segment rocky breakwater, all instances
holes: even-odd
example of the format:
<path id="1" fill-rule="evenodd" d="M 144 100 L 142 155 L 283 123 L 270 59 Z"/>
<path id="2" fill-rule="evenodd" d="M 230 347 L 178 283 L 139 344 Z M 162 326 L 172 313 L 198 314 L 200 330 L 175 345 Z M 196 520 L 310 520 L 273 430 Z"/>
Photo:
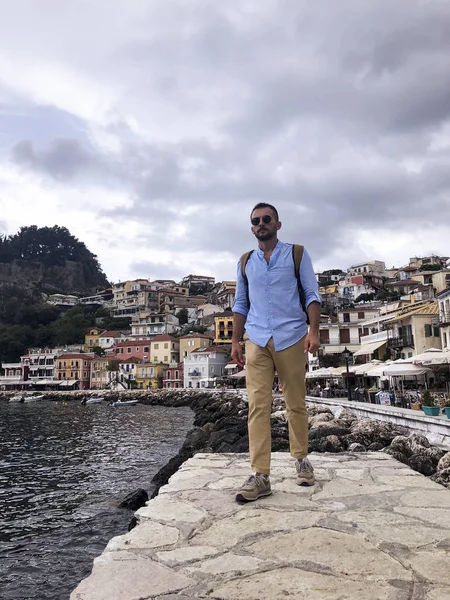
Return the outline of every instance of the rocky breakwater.
<path id="1" fill-rule="evenodd" d="M 386 422 L 360 419 L 345 410 L 336 418 L 330 409 L 314 405 L 309 407 L 309 447 L 311 452 L 361 452 L 374 451 L 385 452 L 415 470 L 450 489 L 450 453 L 431 444 L 425 436 L 412 432 L 407 428 Z M 215 453 L 235 453 L 248 452 L 247 413 L 247 404 L 239 396 L 224 394 L 167 394 L 163 397 L 156 393 L 148 396 L 144 401 L 151 404 L 180 405 L 189 405 L 195 412 L 194 428 L 189 432 L 179 454 L 157 473 L 153 481 L 156 487 L 153 497 L 157 494 L 160 487 L 166 484 L 171 475 L 176 472 L 183 462 L 198 452 Z M 274 400 L 272 416 L 272 447 L 274 451 L 289 451 L 288 429 L 283 400 L 280 396 Z"/>
<path id="2" fill-rule="evenodd" d="M 411 432 L 408 428 L 384 421 L 361 419 L 345 410 L 336 417 L 328 407 L 314 405 L 309 407 L 309 448 L 311 452 L 384 452 L 413 469 L 450 489 L 450 453 L 431 444 L 425 436 Z M 126 392 L 100 392 L 106 401 L 136 398 L 142 404 L 172 407 L 189 406 L 194 412 L 194 426 L 188 433 L 180 450 L 155 476 L 152 482 L 155 487 L 152 497 L 156 496 L 159 490 L 179 468 L 183 463 L 197 453 L 237 453 L 248 452 L 247 414 L 248 408 L 244 397 L 238 393 L 186 390 L 135 390 Z M 279 396 L 274 398 L 272 414 L 272 448 L 273 452 L 289 450 L 288 429 L 283 398 Z M 48 398 L 54 400 L 79 400 L 86 396 L 86 392 L 48 392 Z"/>

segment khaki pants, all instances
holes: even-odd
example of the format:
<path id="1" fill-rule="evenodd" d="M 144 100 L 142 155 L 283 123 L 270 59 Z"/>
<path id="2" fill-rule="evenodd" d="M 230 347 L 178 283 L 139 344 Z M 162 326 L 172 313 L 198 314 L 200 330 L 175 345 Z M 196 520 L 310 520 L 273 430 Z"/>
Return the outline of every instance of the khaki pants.
<path id="1" fill-rule="evenodd" d="M 292 346 L 278 352 L 274 350 L 274 343 L 272 337 L 265 348 L 255 345 L 245 334 L 246 372 L 246 383 L 249 403 L 248 424 L 250 455 L 252 471 L 270 475 L 271 447 L 271 424 L 270 419 L 272 403 L 272 389 L 275 369 L 282 384 L 288 418 L 290 450 L 292 458 L 304 459 L 308 453 L 308 416 L 305 401 L 306 390 L 305 385 L 305 367 L 306 357 L 304 351 L 304 338 Z"/>

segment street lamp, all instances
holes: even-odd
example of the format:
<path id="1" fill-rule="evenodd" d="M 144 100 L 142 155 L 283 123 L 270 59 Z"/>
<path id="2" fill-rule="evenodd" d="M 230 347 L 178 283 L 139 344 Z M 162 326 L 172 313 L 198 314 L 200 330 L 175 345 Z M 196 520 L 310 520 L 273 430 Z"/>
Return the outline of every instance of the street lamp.
<path id="1" fill-rule="evenodd" d="M 345 359 L 346 367 L 346 377 L 347 397 L 350 402 L 351 400 L 350 384 L 349 379 L 349 360 L 353 353 L 349 351 L 347 347 L 346 346 L 344 350 L 342 353 L 343 358 Z"/>

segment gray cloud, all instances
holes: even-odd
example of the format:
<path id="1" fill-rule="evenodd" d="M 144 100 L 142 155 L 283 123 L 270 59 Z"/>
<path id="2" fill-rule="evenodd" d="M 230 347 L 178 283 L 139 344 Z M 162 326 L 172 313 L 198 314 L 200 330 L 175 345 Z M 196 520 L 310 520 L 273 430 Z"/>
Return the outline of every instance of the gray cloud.
<path id="1" fill-rule="evenodd" d="M 145 243 L 151 235 L 153 245 L 170 249 L 178 245 L 168 233 L 176 222 L 187 226 L 183 245 L 193 251 L 237 254 L 254 244 L 248 229 L 248 212 L 257 201 L 267 201 L 279 207 L 283 224 L 282 239 L 305 242 L 316 260 L 334 260 L 338 249 L 346 245 L 349 259 L 364 256 L 365 249 L 356 243 L 354 232 L 361 230 L 423 231 L 432 228 L 431 209 L 439 210 L 441 223 L 450 217 L 450 157 L 447 147 L 439 148 L 433 142 L 450 120 L 450 72 L 447 59 L 450 49 L 450 6 L 444 2 L 424 3 L 418 0 L 374 0 L 319 4 L 292 0 L 216 3 L 197 1 L 186 3 L 175 1 L 153 3 L 141 26 L 149 34 L 122 44 L 106 65 L 105 80 L 121 83 L 138 120 L 148 118 L 146 134 L 141 136 L 116 114 L 104 131 L 122 141 L 118 153 L 104 154 L 76 139 L 57 139 L 44 149 L 24 139 L 12 148 L 12 160 L 21 166 L 73 184 L 87 179 L 121 187 L 132 200 L 132 206 L 97 213 L 142 224 L 139 242 Z M 178 139 L 173 134 L 169 108 L 183 117 Z M 157 268 L 152 263 L 132 262 L 132 271 Z M 167 140 L 151 133 L 152 127 L 167 127 Z M 185 208 L 194 204 L 199 210 L 185 215 Z M 161 112 L 153 112 L 156 95 Z"/>

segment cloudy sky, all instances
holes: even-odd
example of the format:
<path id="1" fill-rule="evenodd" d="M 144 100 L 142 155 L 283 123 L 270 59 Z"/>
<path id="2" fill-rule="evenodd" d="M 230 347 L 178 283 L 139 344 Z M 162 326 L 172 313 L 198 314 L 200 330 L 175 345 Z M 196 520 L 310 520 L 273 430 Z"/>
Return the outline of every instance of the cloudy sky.
<path id="1" fill-rule="evenodd" d="M 264 201 L 277 205 L 283 223 L 280 239 L 307 245 L 316 269 L 343 267 L 368 259 L 385 260 L 388 266 L 405 264 L 410 256 L 434 253 L 450 255 L 450 3 L 446 0 L 138 0 L 16 0 L 2 3 L 0 27 L 0 233 L 13 234 L 23 225 L 65 225 L 96 254 L 110 280 L 140 277 L 178 279 L 189 273 L 212 275 L 219 280 L 234 278 L 237 256 L 255 245 L 249 227 L 249 213 L 255 202 Z"/>

